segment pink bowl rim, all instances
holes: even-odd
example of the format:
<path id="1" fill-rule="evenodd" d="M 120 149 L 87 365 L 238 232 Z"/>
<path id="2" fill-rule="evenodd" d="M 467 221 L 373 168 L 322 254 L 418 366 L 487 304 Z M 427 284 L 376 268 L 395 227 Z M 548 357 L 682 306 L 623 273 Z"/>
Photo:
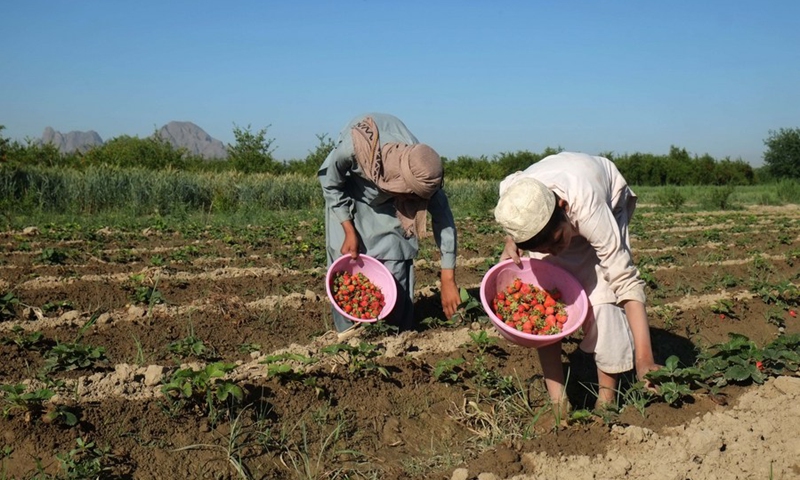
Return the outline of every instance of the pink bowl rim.
<path id="1" fill-rule="evenodd" d="M 588 298 L 584 290 L 581 285 L 579 299 L 584 298 L 583 318 L 573 323 L 570 327 L 555 335 L 542 335 L 528 334 L 512 328 L 507 325 L 496 316 L 486 298 L 485 289 L 486 280 L 494 272 L 511 264 L 516 265 L 512 259 L 507 259 L 490 268 L 484 276 L 480 288 L 480 296 L 484 309 L 495 326 L 505 332 L 509 335 L 528 342 L 542 342 L 542 347 L 556 342 L 568 336 L 578 330 L 584 323 L 588 314 L 589 307 Z M 550 262 L 543 260 L 526 257 L 519 259 L 524 263 L 530 264 L 536 262 L 546 263 L 548 267 L 552 267 L 561 271 L 572 281 L 580 286 L 578 280 L 569 272 L 563 268 Z"/>
<path id="2" fill-rule="evenodd" d="M 390 288 L 393 292 L 394 301 L 391 305 L 386 303 L 377 318 L 365 319 L 357 318 L 343 311 L 335 301 L 331 288 L 332 277 L 335 271 L 334 267 L 352 258 L 348 255 L 342 255 L 333 261 L 327 270 L 326 277 L 326 292 L 329 300 L 336 311 L 352 322 L 367 323 L 374 323 L 385 318 L 389 315 L 394 308 L 397 298 L 397 291 L 396 286 L 392 281 Z M 365 264 L 370 263 L 382 270 L 390 278 L 394 278 L 386 266 L 376 258 L 369 255 L 360 253 L 358 258 L 363 258 Z M 384 299 L 388 296 L 384 292 Z"/>

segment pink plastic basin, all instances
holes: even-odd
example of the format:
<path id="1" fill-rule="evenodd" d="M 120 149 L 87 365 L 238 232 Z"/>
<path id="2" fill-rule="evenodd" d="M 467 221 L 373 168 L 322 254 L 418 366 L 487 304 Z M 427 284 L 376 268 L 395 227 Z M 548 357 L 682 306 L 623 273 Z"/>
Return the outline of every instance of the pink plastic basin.
<path id="1" fill-rule="evenodd" d="M 342 256 L 335 260 L 327 270 L 326 279 L 326 292 L 329 299 L 335 309 L 346 318 L 353 322 L 362 322 L 371 323 L 383 319 L 390 314 L 394 307 L 397 299 L 397 287 L 393 275 L 381 262 L 373 257 L 361 253 L 358 258 L 354 260 L 348 255 Z M 342 310 L 335 301 L 332 290 L 331 291 L 334 277 L 337 272 L 362 273 L 374 284 L 380 288 L 384 296 L 385 304 L 377 318 L 369 319 L 361 319 L 350 315 Z"/>
<path id="2" fill-rule="evenodd" d="M 484 309 L 502 337 L 513 343 L 526 347 L 540 348 L 557 342 L 576 331 L 586 319 L 589 305 L 587 296 L 581 285 L 571 273 L 556 265 L 540 259 L 522 258 L 519 267 L 511 260 L 505 260 L 492 267 L 483 277 L 480 288 L 480 299 Z M 557 288 L 562 294 L 561 300 L 566 304 L 567 320 L 560 334 L 550 335 L 540 335 L 528 334 L 508 326 L 495 315 L 491 308 L 492 302 L 497 293 L 513 283 L 515 278 L 520 278 L 523 282 L 535 285 L 549 291 Z"/>

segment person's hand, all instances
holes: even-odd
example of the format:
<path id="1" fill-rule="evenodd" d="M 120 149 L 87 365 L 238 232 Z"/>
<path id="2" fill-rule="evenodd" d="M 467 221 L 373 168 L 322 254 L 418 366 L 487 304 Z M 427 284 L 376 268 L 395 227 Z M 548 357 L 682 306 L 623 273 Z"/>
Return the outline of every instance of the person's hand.
<path id="1" fill-rule="evenodd" d="M 341 223 L 345 234 L 345 238 L 342 244 L 341 251 L 342 255 L 350 255 L 352 259 L 357 259 L 359 254 L 358 247 L 359 249 L 359 239 L 358 234 L 354 226 L 352 221 L 348 220 Z"/>
<path id="2" fill-rule="evenodd" d="M 512 259 L 516 265 L 520 265 L 521 263 L 520 257 L 523 252 L 516 245 L 509 235 L 505 240 L 505 245 L 500 257 L 500 261 L 508 259 Z"/>
<path id="3" fill-rule="evenodd" d="M 448 320 L 456 313 L 461 302 L 457 285 L 454 276 L 454 270 L 446 269 L 441 272 L 441 300 L 443 312 Z"/>
<path id="4" fill-rule="evenodd" d="M 653 362 L 649 362 L 645 363 L 637 362 L 635 366 L 636 374 L 638 380 L 645 382 L 645 388 L 653 393 L 657 393 L 657 389 L 653 383 L 644 376 L 648 373 L 660 369 L 664 367 Z"/>

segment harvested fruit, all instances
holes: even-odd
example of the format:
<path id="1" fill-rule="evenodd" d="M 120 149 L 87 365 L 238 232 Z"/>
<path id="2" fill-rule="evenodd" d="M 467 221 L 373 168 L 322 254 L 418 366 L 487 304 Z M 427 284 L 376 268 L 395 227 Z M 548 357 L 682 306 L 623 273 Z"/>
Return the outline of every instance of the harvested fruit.
<path id="1" fill-rule="evenodd" d="M 511 285 L 498 292 L 493 300 L 492 307 L 496 316 L 508 326 L 528 334 L 543 335 L 559 334 L 567 320 L 566 305 L 561 299 L 561 295 L 557 288 L 549 291 L 532 284 L 523 283 L 521 279 L 515 278 Z"/>
<path id="2" fill-rule="evenodd" d="M 335 301 L 341 310 L 353 317 L 360 319 L 377 319 L 385 305 L 384 295 L 379 287 L 370 281 L 368 277 L 360 272 L 353 274 L 346 272 L 337 272 L 333 278 L 332 292 Z"/>

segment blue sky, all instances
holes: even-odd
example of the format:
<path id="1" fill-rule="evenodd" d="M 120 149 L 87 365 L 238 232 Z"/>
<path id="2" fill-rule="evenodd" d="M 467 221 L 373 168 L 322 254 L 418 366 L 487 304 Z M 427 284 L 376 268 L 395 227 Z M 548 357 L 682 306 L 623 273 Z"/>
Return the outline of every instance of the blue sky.
<path id="1" fill-rule="evenodd" d="M 192 121 L 218 140 L 232 144 L 234 126 L 266 129 L 278 159 L 302 158 L 318 144 L 316 134 L 335 135 L 352 116 L 372 110 L 398 115 L 418 138 L 449 158 L 525 150 L 539 152 L 549 146 L 590 153 L 666 153 L 673 144 L 693 153 L 742 159 L 759 166 L 769 130 L 800 127 L 800 4 L 797 0 L 763 1 L 458 1 L 193 1 L 23 1 L 4 4 L 0 23 L 0 121 L 7 139 L 39 138 L 47 125 L 61 132 L 96 130 L 105 141 L 120 135 L 147 136 L 170 120 Z"/>

